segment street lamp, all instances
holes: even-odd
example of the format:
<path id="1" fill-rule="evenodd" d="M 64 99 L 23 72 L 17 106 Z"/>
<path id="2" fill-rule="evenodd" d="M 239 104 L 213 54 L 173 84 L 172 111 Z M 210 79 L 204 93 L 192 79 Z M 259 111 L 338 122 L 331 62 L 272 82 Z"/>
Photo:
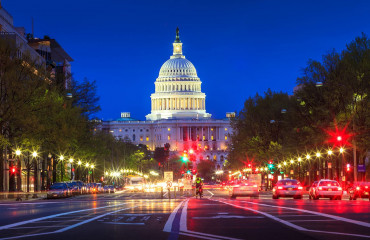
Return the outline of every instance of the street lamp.
<path id="1" fill-rule="evenodd" d="M 72 181 L 73 179 L 73 165 L 72 164 L 74 160 L 72 159 L 74 158 L 70 158 L 69 160 L 71 172 L 70 170 L 71 178 Z"/>

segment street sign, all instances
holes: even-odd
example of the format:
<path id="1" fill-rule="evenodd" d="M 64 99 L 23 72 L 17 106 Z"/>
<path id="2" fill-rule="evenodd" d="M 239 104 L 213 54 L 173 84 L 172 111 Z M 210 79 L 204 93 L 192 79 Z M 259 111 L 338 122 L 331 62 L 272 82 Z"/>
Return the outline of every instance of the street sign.
<path id="1" fill-rule="evenodd" d="M 358 172 L 366 172 L 366 169 L 364 164 L 359 164 L 357 167 Z"/>
<path id="2" fill-rule="evenodd" d="M 172 183 L 173 182 L 169 181 L 167 183 L 167 188 L 171 188 L 172 187 Z"/>
<path id="3" fill-rule="evenodd" d="M 332 168 L 332 163 L 330 162 L 328 162 L 328 168 Z"/>
<path id="4" fill-rule="evenodd" d="M 167 182 L 173 182 L 173 172 L 171 171 L 165 171 L 164 174 L 164 181 Z"/>

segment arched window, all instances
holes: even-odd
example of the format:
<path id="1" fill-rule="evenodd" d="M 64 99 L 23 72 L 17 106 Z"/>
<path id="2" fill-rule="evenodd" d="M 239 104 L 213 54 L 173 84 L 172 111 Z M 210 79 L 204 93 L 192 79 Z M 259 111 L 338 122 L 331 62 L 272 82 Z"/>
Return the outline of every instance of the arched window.
<path id="1" fill-rule="evenodd" d="M 136 141 L 136 137 L 134 133 L 133 136 L 133 141 Z"/>
<path id="2" fill-rule="evenodd" d="M 224 156 L 222 154 L 220 157 L 220 161 L 223 162 L 224 160 Z"/>

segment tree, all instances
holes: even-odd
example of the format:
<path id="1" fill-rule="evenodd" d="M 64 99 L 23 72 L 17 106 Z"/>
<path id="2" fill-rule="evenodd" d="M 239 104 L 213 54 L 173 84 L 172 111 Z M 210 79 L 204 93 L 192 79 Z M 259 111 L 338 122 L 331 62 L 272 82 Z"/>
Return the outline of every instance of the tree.
<path id="1" fill-rule="evenodd" d="M 213 162 L 209 160 L 202 160 L 204 161 L 200 161 L 197 165 L 197 170 L 199 175 L 206 181 L 211 181 L 213 176 L 215 172 L 215 166 L 214 162 Z"/>

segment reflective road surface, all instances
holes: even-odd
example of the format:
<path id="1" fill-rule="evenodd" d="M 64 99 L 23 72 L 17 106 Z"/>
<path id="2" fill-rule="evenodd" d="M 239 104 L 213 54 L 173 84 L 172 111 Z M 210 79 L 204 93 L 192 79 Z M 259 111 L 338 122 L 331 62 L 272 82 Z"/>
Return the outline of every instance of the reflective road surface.
<path id="1" fill-rule="evenodd" d="M 159 199 L 157 194 L 121 192 L 122 193 L 79 196 L 66 199 L 26 201 L 22 202 L 0 202 L 0 239 L 101 239 L 105 240 L 119 239 L 259 239 L 331 239 L 335 240 L 348 239 L 370 239 L 370 204 L 368 200 L 351 201 L 347 200 L 308 200 L 306 196 L 303 200 L 283 199 L 273 200 L 270 195 L 262 195 L 260 199 L 240 198 L 230 200 L 225 192 L 214 190 L 206 190 L 204 198 L 200 200 L 189 196 L 181 196 L 176 199 Z"/>

